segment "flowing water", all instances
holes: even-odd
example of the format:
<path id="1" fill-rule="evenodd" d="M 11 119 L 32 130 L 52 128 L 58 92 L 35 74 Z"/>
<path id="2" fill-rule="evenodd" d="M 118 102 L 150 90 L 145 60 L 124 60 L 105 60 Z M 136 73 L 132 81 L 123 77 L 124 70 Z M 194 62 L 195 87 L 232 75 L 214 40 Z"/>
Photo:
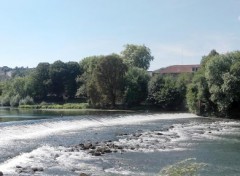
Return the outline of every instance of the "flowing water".
<path id="1" fill-rule="evenodd" d="M 152 176 L 159 175 L 161 169 L 167 166 L 189 158 L 195 158 L 197 162 L 204 163 L 207 165 L 197 173 L 200 175 L 240 175 L 240 122 L 236 120 L 232 120 L 208 118 L 202 118 L 192 114 L 184 113 L 119 112 L 115 111 L 110 112 L 98 111 L 58 111 L 22 110 L 16 109 L 0 108 L 0 170 L 6 175 L 78 175 L 81 173 L 85 173 L 93 175 L 104 175 L 108 176 L 123 175 L 139 176 L 143 175 Z M 94 143 L 96 142 L 103 143 L 110 140 L 112 144 L 125 147 L 113 153 L 107 153 L 101 156 L 93 156 L 86 151 L 82 150 L 72 151 L 72 147 L 79 144 L 89 142 Z M 23 168 L 40 167 L 44 169 L 40 172 L 19 172 L 19 167 Z"/>

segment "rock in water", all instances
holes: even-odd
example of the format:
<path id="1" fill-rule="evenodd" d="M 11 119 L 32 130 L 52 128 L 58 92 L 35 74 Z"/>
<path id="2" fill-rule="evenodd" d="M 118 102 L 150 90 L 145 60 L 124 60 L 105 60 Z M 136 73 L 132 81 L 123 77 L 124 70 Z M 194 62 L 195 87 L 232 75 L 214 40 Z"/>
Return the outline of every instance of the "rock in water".
<path id="1" fill-rule="evenodd" d="M 43 170 L 43 168 L 41 167 L 33 167 L 32 170 L 34 172 L 38 172 L 36 171 L 42 172 Z"/>
<path id="2" fill-rule="evenodd" d="M 92 146 L 92 144 L 90 143 L 85 143 L 84 145 L 84 149 L 87 150 L 91 148 Z"/>
<path id="3" fill-rule="evenodd" d="M 3 176 L 3 172 L 0 171 L 0 176 Z"/>
<path id="4" fill-rule="evenodd" d="M 84 173 L 80 173 L 80 176 L 90 176 Z"/>
<path id="5" fill-rule="evenodd" d="M 101 153 L 100 152 L 96 152 L 92 154 L 95 156 L 101 156 Z"/>

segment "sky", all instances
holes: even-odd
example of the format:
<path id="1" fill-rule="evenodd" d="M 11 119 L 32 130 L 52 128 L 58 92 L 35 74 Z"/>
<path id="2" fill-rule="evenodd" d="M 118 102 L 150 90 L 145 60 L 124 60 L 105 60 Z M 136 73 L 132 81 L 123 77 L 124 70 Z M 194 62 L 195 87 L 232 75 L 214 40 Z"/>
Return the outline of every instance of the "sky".
<path id="1" fill-rule="evenodd" d="M 240 49 L 240 0 L 0 0 L 0 66 L 18 67 L 22 66 L 27 67 L 36 67 L 39 62 L 47 62 L 52 63 L 57 60 L 61 60 L 65 62 L 72 61 L 79 61 L 85 57 L 95 55 L 105 55 L 113 53 L 119 53 L 124 49 L 124 45 L 129 44 L 145 45 L 150 48 L 151 53 L 154 57 L 149 70 L 153 70 L 171 65 L 184 64 L 199 64 L 202 56 L 207 55 L 212 49 L 216 49 L 220 53 L 224 53 Z"/>

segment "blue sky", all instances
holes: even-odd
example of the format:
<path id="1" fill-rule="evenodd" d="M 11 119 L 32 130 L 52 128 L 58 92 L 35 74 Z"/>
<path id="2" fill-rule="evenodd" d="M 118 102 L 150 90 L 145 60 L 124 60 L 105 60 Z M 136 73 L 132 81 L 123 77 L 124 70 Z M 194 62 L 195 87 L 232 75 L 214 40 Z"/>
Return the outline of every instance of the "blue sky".
<path id="1" fill-rule="evenodd" d="M 150 70 L 154 70 L 166 66 L 176 64 L 196 64 L 200 62 L 202 56 L 208 54 L 211 49 L 216 49 L 218 52 L 223 53 L 240 49 L 240 0 L 0 0 L 0 66 L 6 65 L 11 67 L 20 66 L 36 67 L 39 62 L 47 62 L 51 63 L 56 60 L 69 61 L 75 61 L 79 62 L 82 58 L 93 55 L 120 53 L 124 48 L 124 44 L 144 44 L 150 48 L 155 59 L 151 64 Z"/>

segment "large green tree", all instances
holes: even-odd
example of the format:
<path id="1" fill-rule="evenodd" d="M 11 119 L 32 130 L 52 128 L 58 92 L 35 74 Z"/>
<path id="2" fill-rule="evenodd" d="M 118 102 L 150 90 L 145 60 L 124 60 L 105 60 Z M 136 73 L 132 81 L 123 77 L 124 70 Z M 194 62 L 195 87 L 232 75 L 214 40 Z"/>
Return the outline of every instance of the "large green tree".
<path id="1" fill-rule="evenodd" d="M 210 94 L 207 80 L 205 75 L 206 69 L 208 62 L 209 62 L 215 59 L 215 56 L 219 56 L 219 53 L 215 50 L 213 48 L 207 56 L 203 56 L 201 62 L 201 66 L 199 70 L 194 75 L 192 81 L 192 83 L 188 85 L 187 93 L 186 98 L 187 96 L 187 103 L 188 109 L 192 112 L 202 115 L 208 115 L 212 114 L 217 111 L 216 110 L 216 105 L 212 102 L 210 98 Z"/>
<path id="2" fill-rule="evenodd" d="M 124 47 L 126 48 L 121 52 L 121 54 L 123 58 L 125 63 L 130 66 L 133 66 L 145 69 L 148 69 L 150 65 L 150 63 L 154 58 L 151 54 L 151 52 L 149 48 L 144 45 L 138 45 L 128 44 Z"/>
<path id="3" fill-rule="evenodd" d="M 218 111 L 220 115 L 227 115 L 231 113 L 230 111 L 231 111 L 233 104 L 237 104 L 238 107 L 240 96 L 238 86 L 240 82 L 239 69 L 240 56 L 240 52 L 239 51 L 237 52 L 233 52 L 216 56 L 215 55 L 214 59 L 208 62 L 206 67 L 206 71 L 205 75 L 207 80 L 208 85 L 210 94 L 211 94 L 210 99 L 217 105 Z"/>
<path id="4" fill-rule="evenodd" d="M 123 96 L 124 86 L 124 77 L 127 70 L 127 67 L 123 62 L 119 55 L 113 54 L 101 58 L 95 70 L 94 75 L 96 82 L 97 87 L 100 94 L 103 98 L 101 101 L 105 102 L 105 104 L 109 104 L 113 107 L 115 107 L 117 99 Z"/>
<path id="5" fill-rule="evenodd" d="M 79 64 L 76 62 L 69 62 L 67 63 L 66 64 L 66 73 L 64 83 L 64 89 L 65 95 L 71 98 L 74 98 L 76 94 L 78 87 L 77 81 L 77 77 L 82 74 L 82 70 L 80 68 Z"/>
<path id="6" fill-rule="evenodd" d="M 77 77 L 77 81 L 79 85 L 79 87 L 77 91 L 77 96 L 81 98 L 87 98 L 90 102 L 90 104 L 96 104 L 98 97 L 94 98 L 95 96 L 93 95 L 97 95 L 97 89 L 95 85 L 94 76 L 94 72 L 97 65 L 99 61 L 103 56 L 89 56 L 91 57 L 87 57 L 82 60 L 81 61 L 79 65 L 80 65 L 80 69 L 82 70 L 82 74 Z"/>
<path id="7" fill-rule="evenodd" d="M 146 70 L 136 67 L 132 67 L 128 69 L 128 70 L 125 77 L 125 96 L 124 98 L 125 102 L 128 106 L 137 105 L 146 100 L 148 93 L 148 82 L 150 79 L 150 77 Z"/>
<path id="8" fill-rule="evenodd" d="M 207 57 L 203 57 L 202 64 L 202 68 L 195 75 L 192 83 L 188 88 L 187 98 L 188 102 L 189 109 L 194 112 L 197 112 L 202 115 L 207 115 L 211 114 L 223 116 L 231 116 L 235 114 L 239 114 L 240 102 L 240 92 L 238 86 L 240 83 L 240 52 L 238 51 L 220 55 L 215 52 L 211 52 Z"/>
<path id="9" fill-rule="evenodd" d="M 36 100 L 42 100 L 46 99 L 46 98 L 50 91 L 51 83 L 50 77 L 49 73 L 50 65 L 49 63 L 39 63 L 37 67 L 35 68 L 33 72 L 30 76 L 29 80 L 27 83 L 27 88 L 29 93 L 30 91 L 30 95 Z"/>
<path id="10" fill-rule="evenodd" d="M 64 84 L 66 79 L 67 71 L 66 64 L 63 62 L 59 60 L 50 65 L 49 72 L 50 79 L 52 84 L 51 93 L 53 95 L 54 95 L 59 98 L 64 96 Z"/>

